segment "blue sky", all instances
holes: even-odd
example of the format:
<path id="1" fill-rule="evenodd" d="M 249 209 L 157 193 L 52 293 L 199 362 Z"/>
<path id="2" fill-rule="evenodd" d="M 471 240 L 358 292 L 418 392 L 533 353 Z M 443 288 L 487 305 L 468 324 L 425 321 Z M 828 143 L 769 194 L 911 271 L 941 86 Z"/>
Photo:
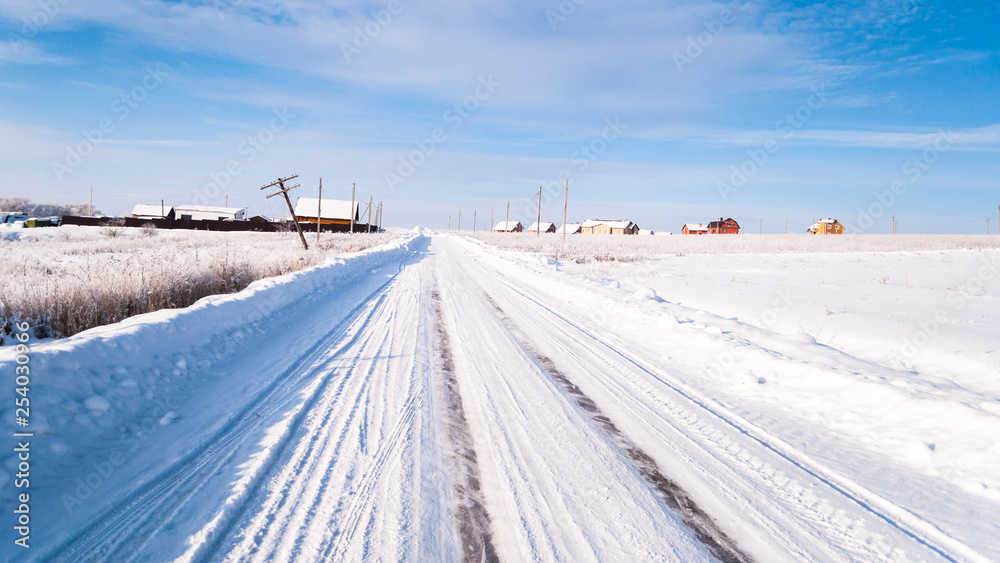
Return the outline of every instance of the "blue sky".
<path id="1" fill-rule="evenodd" d="M 299 196 L 314 196 L 321 176 L 326 197 L 348 198 L 354 182 L 360 198 L 384 202 L 386 225 L 443 227 L 461 210 L 466 229 L 476 208 L 481 229 L 492 211 L 499 222 L 509 198 L 512 218 L 534 221 L 538 186 L 543 186 L 542 219 L 561 223 L 563 180 L 570 181 L 570 219 L 629 218 L 644 227 L 678 232 L 682 224 L 732 215 L 752 232 L 804 231 L 813 219 L 835 216 L 853 233 L 888 233 L 895 214 L 902 232 L 984 233 L 988 215 L 995 233 L 1000 189 L 1000 6 L 994 2 L 882 1 L 818 4 L 799 2 L 600 2 L 577 0 L 491 3 L 487 8 L 456 1 L 327 2 L 247 0 L 163 1 L 4 0 L 0 13 L 0 196 L 26 196 L 40 202 L 85 202 L 93 185 L 96 205 L 109 214 L 126 214 L 134 203 L 209 204 L 250 207 L 251 213 L 283 214 L 276 199 L 263 201 L 258 187 L 281 176 L 300 174 Z"/>

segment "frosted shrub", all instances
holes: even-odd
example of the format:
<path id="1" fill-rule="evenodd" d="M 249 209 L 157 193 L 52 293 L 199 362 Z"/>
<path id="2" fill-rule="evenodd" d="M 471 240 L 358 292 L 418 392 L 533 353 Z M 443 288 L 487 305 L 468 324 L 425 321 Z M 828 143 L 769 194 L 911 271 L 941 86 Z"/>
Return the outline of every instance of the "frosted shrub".
<path id="1" fill-rule="evenodd" d="M 461 233 L 493 245 L 511 250 L 541 253 L 553 259 L 580 263 L 597 262 L 630 262 L 658 256 L 681 256 L 685 254 L 763 254 L 872 252 L 1000 248 L 1000 237 L 981 235 L 906 235 L 820 236 L 804 234 L 782 235 L 585 235 L 568 235 L 564 243 L 562 234 L 510 233 Z"/>
<path id="2" fill-rule="evenodd" d="M 228 233 L 188 231 L 165 231 L 120 227 L 118 236 L 105 235 L 106 227 L 61 227 L 57 229 L 38 229 L 46 238 L 24 238 L 0 241 L 0 327 L 15 320 L 30 320 L 39 335 L 68 336 L 93 327 L 116 322 L 134 315 L 167 308 L 185 307 L 208 295 L 238 292 L 254 281 L 268 277 L 285 274 L 323 263 L 328 257 L 362 250 L 390 241 L 398 236 L 398 232 L 371 234 L 323 234 L 319 247 L 306 251 L 302 249 L 296 233 Z"/>

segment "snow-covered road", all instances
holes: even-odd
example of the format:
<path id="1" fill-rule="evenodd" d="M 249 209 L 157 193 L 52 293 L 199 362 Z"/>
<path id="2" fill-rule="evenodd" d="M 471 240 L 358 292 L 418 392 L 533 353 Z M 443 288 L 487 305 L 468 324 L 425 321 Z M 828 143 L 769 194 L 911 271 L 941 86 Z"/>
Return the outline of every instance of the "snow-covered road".
<path id="1" fill-rule="evenodd" d="M 686 320 L 658 299 L 618 299 L 550 266 L 512 259 L 477 241 L 416 231 L 392 246 L 250 291 L 242 304 L 258 311 L 251 319 L 213 323 L 232 299 L 123 329 L 98 330 L 36 348 L 38 371 L 65 369 L 64 379 L 104 370 L 114 375 L 81 391 L 54 389 L 38 408 L 82 410 L 75 418 L 50 414 L 49 442 L 40 436 L 33 545 L 28 551 L 3 550 L 15 559 L 45 561 L 527 560 L 568 561 L 985 561 L 1000 559 L 996 500 L 969 494 L 868 454 L 835 435 L 809 436 L 809 424 L 794 413 L 724 400 L 688 372 L 748 343 L 732 321 L 706 315 Z M 820 346 L 753 330 L 754 352 L 767 351 L 768 360 L 801 369 Z M 887 369 L 825 348 L 818 370 L 845 370 L 864 379 Z M 154 333 L 171 323 L 171 338 Z"/>

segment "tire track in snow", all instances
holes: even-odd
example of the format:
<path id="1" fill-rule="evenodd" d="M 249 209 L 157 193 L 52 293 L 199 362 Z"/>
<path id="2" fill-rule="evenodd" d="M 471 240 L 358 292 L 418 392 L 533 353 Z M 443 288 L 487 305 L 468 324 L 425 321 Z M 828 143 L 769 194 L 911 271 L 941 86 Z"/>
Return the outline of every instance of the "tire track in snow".
<path id="1" fill-rule="evenodd" d="M 751 440 L 827 486 L 844 498 L 945 560 L 955 563 L 965 560 L 986 563 L 989 559 L 912 513 L 813 460 L 795 448 L 735 414 L 717 405 L 713 405 L 696 391 L 638 359 L 629 356 L 600 337 L 582 328 L 581 324 L 573 322 L 522 288 L 515 287 L 508 279 L 491 272 L 494 281 L 594 342 L 595 347 L 586 349 L 596 354 L 599 348 L 640 370 L 741 435 Z M 738 461 L 753 468 L 763 477 L 762 481 L 794 505 L 793 510 L 804 510 L 831 528 L 830 532 L 842 537 L 868 536 L 869 549 L 877 550 L 879 560 L 894 560 L 906 556 L 886 545 L 880 535 L 864 531 L 863 522 L 850 520 L 839 511 L 835 513 L 826 500 L 809 491 L 809 486 L 800 484 L 795 478 L 761 460 L 740 444 L 700 420 L 698 416 L 663 400 L 656 392 L 648 391 L 649 397 L 667 412 Z M 869 551 L 867 556 L 876 556 Z M 634 381 L 642 387 L 642 382 Z"/>
<path id="2" fill-rule="evenodd" d="M 645 480 L 656 490 L 667 505 L 680 513 L 682 521 L 693 530 L 697 538 L 723 563 L 753 563 L 753 559 L 739 548 L 735 541 L 727 536 L 709 515 L 697 505 L 687 492 L 674 482 L 662 474 L 655 461 L 621 431 L 580 388 L 573 383 L 555 366 L 554 362 L 528 343 L 525 338 L 498 304 L 488 294 L 483 296 L 497 312 L 500 319 L 524 350 L 534 357 L 546 373 L 561 386 L 604 432 L 625 454 Z"/>
<path id="3" fill-rule="evenodd" d="M 350 346 L 371 319 L 370 313 L 385 300 L 385 290 L 403 270 L 401 266 L 395 273 L 366 296 L 297 360 L 275 378 L 272 384 L 261 391 L 200 447 L 174 464 L 96 519 L 95 523 L 44 557 L 45 561 L 128 560 L 136 558 L 152 537 L 174 517 L 199 492 L 209 479 L 227 465 L 239 449 L 245 436 L 258 427 L 292 398 L 300 387 L 299 382 L 308 381 L 331 355 L 330 348 L 336 346 L 338 352 Z M 224 526 L 239 509 L 238 505 L 228 507 L 221 520 L 217 518 L 211 524 Z M 275 451 L 270 451 L 262 469 L 255 474 L 257 479 L 264 475 L 276 456 Z M 361 324 L 352 334 L 351 327 L 360 320 Z M 245 492 L 241 497 L 244 502 L 248 496 Z M 218 535 L 212 531 L 211 536 L 217 539 Z"/>
<path id="4" fill-rule="evenodd" d="M 453 449 L 454 490 L 458 503 L 456 515 L 462 549 L 463 560 L 470 563 L 479 561 L 490 562 L 500 562 L 492 539 L 491 520 L 483 497 L 477 457 L 465 413 L 458 382 L 454 372 L 454 362 L 447 331 L 445 327 L 440 295 L 435 287 L 432 292 L 437 340 L 441 357 L 446 389 L 446 405 L 450 415 L 447 422 L 447 433 Z"/>

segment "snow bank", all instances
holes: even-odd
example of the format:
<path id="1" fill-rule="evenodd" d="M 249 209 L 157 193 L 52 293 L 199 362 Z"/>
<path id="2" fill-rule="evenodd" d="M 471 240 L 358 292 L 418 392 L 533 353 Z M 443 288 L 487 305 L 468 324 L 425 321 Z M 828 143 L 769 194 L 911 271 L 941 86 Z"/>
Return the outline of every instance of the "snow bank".
<path id="1" fill-rule="evenodd" d="M 66 339 L 36 343 L 30 348 L 31 386 L 31 429 L 36 436 L 35 448 L 44 447 L 51 459 L 45 462 L 52 470 L 81 456 L 103 435 L 125 440 L 147 433 L 152 426 L 169 424 L 178 416 L 168 408 L 174 395 L 199 384 L 198 379 L 211 371 L 212 361 L 221 359 L 245 338 L 267 338 L 267 325 L 298 301 L 333 290 L 352 280 L 368 276 L 374 267 L 402 259 L 414 251 L 410 248 L 421 233 L 414 231 L 380 247 L 328 260 L 325 264 L 278 277 L 257 281 L 239 293 L 206 297 L 187 308 L 164 310 L 135 316 L 118 323 L 91 329 Z M 15 471 L 15 458 L 7 456 L 5 470 L 0 470 L 0 485 L 5 502 L 13 489 L 6 485 Z M 0 373 L 14 374 L 14 347 L 0 348 Z M 4 406 L 13 405 L 13 382 L 0 392 Z M 7 421 L 15 419 L 12 409 L 1 412 Z"/>

